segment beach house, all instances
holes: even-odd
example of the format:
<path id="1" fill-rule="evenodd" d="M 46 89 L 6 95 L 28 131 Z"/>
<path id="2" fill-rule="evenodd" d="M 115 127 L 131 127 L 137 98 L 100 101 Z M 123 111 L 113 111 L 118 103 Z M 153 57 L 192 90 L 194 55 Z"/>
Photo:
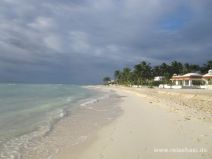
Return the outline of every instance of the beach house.
<path id="1" fill-rule="evenodd" d="M 193 87 L 193 88 L 197 86 L 201 86 L 199 85 L 203 84 L 202 79 L 202 75 L 198 73 L 188 73 L 184 75 L 173 75 L 171 79 L 169 79 L 173 82 L 171 83 L 177 87 L 175 88 L 180 88 L 185 87 L 183 88 L 189 87 Z"/>
<path id="2" fill-rule="evenodd" d="M 184 75 L 178 75 L 174 74 L 170 80 L 172 81 L 172 86 L 169 87 L 172 88 L 178 89 L 183 88 L 206 88 L 211 89 L 212 87 L 212 69 L 210 69 L 207 74 L 203 75 L 202 75 L 198 73 L 188 73 Z"/>
<path id="3" fill-rule="evenodd" d="M 207 74 L 203 75 L 202 78 L 205 82 L 206 85 L 212 85 L 212 69 L 210 69 Z"/>

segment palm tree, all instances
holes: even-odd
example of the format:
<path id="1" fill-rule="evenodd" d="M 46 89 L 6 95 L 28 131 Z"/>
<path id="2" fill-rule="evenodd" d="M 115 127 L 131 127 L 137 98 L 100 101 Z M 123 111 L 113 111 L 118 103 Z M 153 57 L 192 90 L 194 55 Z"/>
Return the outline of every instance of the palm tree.
<path id="1" fill-rule="evenodd" d="M 155 66 L 152 70 L 153 76 L 161 76 L 162 75 L 160 69 L 160 67 L 159 66 Z"/>
<path id="2" fill-rule="evenodd" d="M 189 68 L 190 72 L 195 72 L 200 71 L 200 66 L 195 64 L 191 64 L 190 66 L 190 70 Z"/>
<path id="3" fill-rule="evenodd" d="M 185 63 L 183 66 L 183 74 L 185 74 L 191 72 L 191 68 L 189 63 Z"/>
<path id="4" fill-rule="evenodd" d="M 120 70 L 116 70 L 114 73 L 114 78 L 117 83 L 119 83 L 121 78 L 121 71 Z"/>
<path id="5" fill-rule="evenodd" d="M 119 84 L 128 85 L 134 84 L 138 85 L 145 84 L 149 84 L 153 82 L 153 76 L 162 76 L 166 77 L 164 82 L 170 82 L 169 80 L 174 73 L 179 74 L 183 74 L 200 70 L 203 72 L 201 73 L 205 73 L 210 69 L 212 69 L 212 60 L 209 60 L 208 62 L 201 67 L 199 65 L 186 63 L 182 64 L 181 62 L 176 61 L 172 61 L 170 65 L 165 63 L 159 64 L 161 65 L 155 66 L 152 70 L 151 64 L 144 61 L 143 61 L 138 64 L 134 65 L 133 69 L 132 71 L 129 67 L 125 67 L 122 71 L 118 70 L 117 69 L 114 73 L 114 77 L 115 81 Z M 103 79 L 104 83 L 108 83 L 109 80 L 110 82 L 110 77 L 106 77 Z"/>
<path id="6" fill-rule="evenodd" d="M 122 76 L 124 84 L 126 85 L 130 85 L 131 83 L 131 69 L 127 67 L 126 66 L 123 70 L 123 74 L 122 72 L 123 78 Z"/>
<path id="7" fill-rule="evenodd" d="M 208 69 L 212 69 L 212 60 L 209 60 L 207 63 Z"/>
<path id="8" fill-rule="evenodd" d="M 104 77 L 103 80 L 104 84 L 107 85 L 110 80 L 111 82 L 111 78 L 109 77 Z"/>
<path id="9" fill-rule="evenodd" d="M 139 83 L 140 84 L 148 82 L 146 81 L 152 78 L 152 69 L 150 65 L 151 64 L 144 61 L 141 62 L 141 63 L 134 66 L 135 71 L 134 71 L 137 76 Z"/>
<path id="10" fill-rule="evenodd" d="M 142 68 L 141 64 L 138 64 L 134 66 L 134 72 L 133 70 L 134 78 L 135 78 L 134 81 L 135 84 L 140 85 L 142 81 L 141 74 Z"/>
<path id="11" fill-rule="evenodd" d="M 172 73 L 175 74 L 182 74 L 183 72 L 183 67 L 182 63 L 176 61 L 172 61 L 171 64 Z"/>
<path id="12" fill-rule="evenodd" d="M 168 81 L 173 74 L 172 71 L 171 67 L 165 63 L 162 63 L 159 67 L 159 71 L 161 76 L 164 76 L 166 81 Z"/>
<path id="13" fill-rule="evenodd" d="M 207 61 L 207 63 L 203 65 L 202 69 L 201 67 L 201 72 L 203 73 L 207 73 L 209 69 L 212 69 L 212 60 L 208 60 L 210 61 Z"/>

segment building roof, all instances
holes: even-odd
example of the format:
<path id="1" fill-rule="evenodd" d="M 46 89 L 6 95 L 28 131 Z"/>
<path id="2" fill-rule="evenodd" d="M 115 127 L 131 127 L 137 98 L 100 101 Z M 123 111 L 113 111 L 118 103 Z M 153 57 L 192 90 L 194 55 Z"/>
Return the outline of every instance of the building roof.
<path id="1" fill-rule="evenodd" d="M 202 75 L 198 73 L 188 73 L 184 75 L 182 76 L 184 77 L 202 77 Z"/>
<path id="2" fill-rule="evenodd" d="M 174 74 L 170 80 L 184 80 L 195 79 L 199 80 L 200 79 L 211 79 L 212 77 L 212 69 L 210 69 L 207 74 L 203 75 L 202 75 L 198 73 L 189 73 L 182 75 L 178 75 Z"/>
<path id="3" fill-rule="evenodd" d="M 174 75 L 171 79 L 172 80 L 177 80 L 175 79 L 179 80 L 183 80 L 196 79 L 201 79 L 202 77 L 202 75 L 198 73 L 189 73 L 182 75 L 177 75 L 179 76 Z"/>
<path id="4" fill-rule="evenodd" d="M 212 74 L 206 73 L 208 74 L 203 75 L 203 78 L 212 78 Z"/>
<path id="5" fill-rule="evenodd" d="M 203 78 L 208 79 L 212 78 L 212 69 L 211 69 L 207 71 L 209 72 L 208 73 L 204 75 L 203 74 Z"/>

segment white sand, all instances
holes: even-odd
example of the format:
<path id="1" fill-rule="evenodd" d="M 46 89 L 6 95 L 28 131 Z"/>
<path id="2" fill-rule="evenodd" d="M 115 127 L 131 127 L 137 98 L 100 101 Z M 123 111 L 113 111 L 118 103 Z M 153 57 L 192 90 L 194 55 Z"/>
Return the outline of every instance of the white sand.
<path id="1" fill-rule="evenodd" d="M 197 159 L 201 158 L 208 159 L 212 159 L 212 122 L 201 120 L 194 118 L 187 118 L 181 113 L 172 112 L 164 107 L 164 103 L 157 103 L 157 100 L 153 100 L 144 94 L 129 90 L 118 88 L 105 88 L 116 90 L 119 95 L 125 96 L 124 101 L 120 105 L 124 112 L 121 116 L 111 123 L 98 131 L 97 138 L 86 148 L 81 151 L 79 157 L 74 159 L 179 159 Z M 154 148 L 157 151 L 158 148 L 167 151 L 187 151 L 191 151 L 191 148 L 196 149 L 192 151 L 198 150 L 202 148 L 208 152 L 202 153 L 198 152 L 154 152 Z M 62 158 L 68 158 L 68 154 L 64 154 Z M 171 102 L 169 106 L 171 107 Z"/>

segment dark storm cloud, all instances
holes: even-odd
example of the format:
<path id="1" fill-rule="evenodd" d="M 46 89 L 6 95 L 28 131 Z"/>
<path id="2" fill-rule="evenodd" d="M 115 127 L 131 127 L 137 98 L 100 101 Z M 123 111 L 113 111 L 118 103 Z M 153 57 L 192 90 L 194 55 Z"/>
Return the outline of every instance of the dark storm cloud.
<path id="1" fill-rule="evenodd" d="M 196 1 L 192 0 L 188 1 L 152 0 L 147 1 L 143 0 L 48 0 L 1 0 L 0 5 L 0 81 L 58 82 L 81 83 L 90 83 L 99 81 L 102 76 L 111 74 L 117 68 L 128 65 L 130 66 L 142 60 L 147 60 L 153 64 L 157 64 L 161 62 L 168 62 L 172 60 L 180 60 L 184 62 L 190 62 L 201 63 L 212 58 L 211 52 L 212 46 L 212 27 L 211 12 L 212 3 L 210 0 Z"/>

